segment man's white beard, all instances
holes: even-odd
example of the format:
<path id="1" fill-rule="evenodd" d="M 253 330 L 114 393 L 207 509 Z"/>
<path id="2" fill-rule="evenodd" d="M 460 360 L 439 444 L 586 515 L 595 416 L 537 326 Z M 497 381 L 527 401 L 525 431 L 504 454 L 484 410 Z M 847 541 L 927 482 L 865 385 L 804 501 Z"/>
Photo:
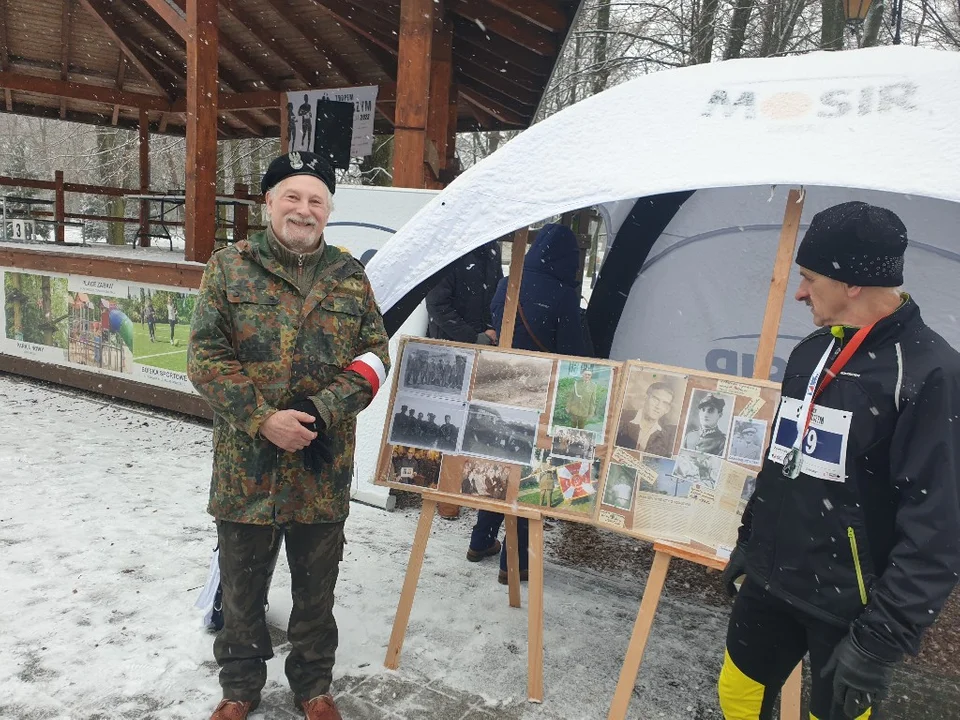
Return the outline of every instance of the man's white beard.
<path id="1" fill-rule="evenodd" d="M 314 218 L 304 218 L 296 214 L 290 213 L 282 219 L 280 231 L 277 236 L 290 251 L 298 253 L 305 253 L 312 252 L 317 249 L 322 232 Z M 302 224 L 291 232 L 292 223 L 288 223 L 289 220 L 305 221 L 313 224 Z"/>

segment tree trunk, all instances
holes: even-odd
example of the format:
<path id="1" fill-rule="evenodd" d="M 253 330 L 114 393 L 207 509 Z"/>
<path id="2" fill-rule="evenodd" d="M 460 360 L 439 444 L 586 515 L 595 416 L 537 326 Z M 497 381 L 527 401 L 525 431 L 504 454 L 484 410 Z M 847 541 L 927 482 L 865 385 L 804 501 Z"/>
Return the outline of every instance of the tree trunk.
<path id="1" fill-rule="evenodd" d="M 726 60 L 740 58 L 750 17 L 754 6 L 755 0 L 737 0 L 731 19 L 731 25 L 727 45 L 725 49 L 723 59 Z"/>
<path id="2" fill-rule="evenodd" d="M 843 32 L 845 21 L 844 13 L 839 0 L 822 0 L 821 6 L 822 12 L 821 45 L 822 50 L 843 50 Z"/>
<path id="3" fill-rule="evenodd" d="M 880 0 L 876 0 L 871 6 L 865 19 L 863 30 L 863 34 L 862 47 L 874 47 L 878 44 L 879 33 L 882 23 L 884 11 L 884 3 Z"/>
<path id="4" fill-rule="evenodd" d="M 697 20 L 692 37 L 691 54 L 693 64 L 700 64 L 709 63 L 712 59 L 716 17 L 718 5 L 718 0 L 703 0 L 703 4 Z"/>
<path id="5" fill-rule="evenodd" d="M 611 0 L 600 0 L 597 12 L 597 38 L 594 44 L 594 74 L 592 84 L 592 94 L 596 94 L 604 90 L 607 86 L 609 78 L 609 69 L 607 65 L 608 33 L 610 25 Z"/>

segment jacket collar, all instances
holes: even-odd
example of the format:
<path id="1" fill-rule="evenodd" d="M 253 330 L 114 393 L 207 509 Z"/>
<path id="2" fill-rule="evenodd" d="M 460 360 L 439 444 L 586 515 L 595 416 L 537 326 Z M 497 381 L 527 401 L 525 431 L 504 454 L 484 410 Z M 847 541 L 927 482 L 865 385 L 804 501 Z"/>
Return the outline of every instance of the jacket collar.
<path id="1" fill-rule="evenodd" d="M 878 321 L 864 341 L 863 347 L 869 349 L 883 346 L 901 340 L 904 335 L 911 334 L 923 326 L 923 322 L 918 305 L 910 296 L 905 294 L 904 301 L 894 312 Z M 852 337 L 857 328 L 843 327 L 842 343 Z M 828 334 L 831 329 L 827 329 Z"/>

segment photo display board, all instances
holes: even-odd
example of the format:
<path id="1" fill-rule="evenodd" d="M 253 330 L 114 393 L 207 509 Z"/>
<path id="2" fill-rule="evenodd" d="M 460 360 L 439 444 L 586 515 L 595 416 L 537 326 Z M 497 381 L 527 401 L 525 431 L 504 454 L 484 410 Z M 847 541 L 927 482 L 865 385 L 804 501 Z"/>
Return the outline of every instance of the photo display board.
<path id="1" fill-rule="evenodd" d="M 388 414 L 376 483 L 411 491 L 433 490 L 450 495 L 474 497 L 502 504 L 508 513 L 516 504 L 532 506 L 551 516 L 591 523 L 596 514 L 602 470 L 612 448 L 617 392 L 623 367 L 622 363 L 404 337 L 400 344 L 399 367 Z"/>
<path id="2" fill-rule="evenodd" d="M 722 555 L 735 545 L 740 518 L 755 485 L 780 399 L 779 386 L 773 382 L 738 378 L 630 361 L 625 364 L 625 380 L 618 406 L 616 436 L 602 486 L 596 524 L 638 537 L 684 543 Z"/>
<path id="3" fill-rule="evenodd" d="M 506 513 L 523 504 L 546 515 L 591 524 L 640 538 L 688 544 L 698 551 L 723 555 L 735 544 L 740 518 L 755 484 L 780 399 L 778 384 L 631 361 L 625 363 L 403 337 L 375 484 L 416 492 L 435 491 L 452 496 L 481 498 L 502 505 Z"/>

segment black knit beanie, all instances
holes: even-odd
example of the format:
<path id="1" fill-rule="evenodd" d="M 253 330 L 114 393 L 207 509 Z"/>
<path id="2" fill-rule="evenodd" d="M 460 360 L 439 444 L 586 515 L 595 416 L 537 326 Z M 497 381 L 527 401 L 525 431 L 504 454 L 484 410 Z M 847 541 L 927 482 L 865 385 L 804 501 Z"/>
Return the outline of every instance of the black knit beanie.
<path id="1" fill-rule="evenodd" d="M 802 240 L 796 258 L 797 264 L 804 268 L 850 285 L 880 287 L 897 287 L 903 284 L 904 253 L 908 243 L 906 228 L 898 216 L 888 209 L 854 201 L 833 206 L 816 214 Z"/>

